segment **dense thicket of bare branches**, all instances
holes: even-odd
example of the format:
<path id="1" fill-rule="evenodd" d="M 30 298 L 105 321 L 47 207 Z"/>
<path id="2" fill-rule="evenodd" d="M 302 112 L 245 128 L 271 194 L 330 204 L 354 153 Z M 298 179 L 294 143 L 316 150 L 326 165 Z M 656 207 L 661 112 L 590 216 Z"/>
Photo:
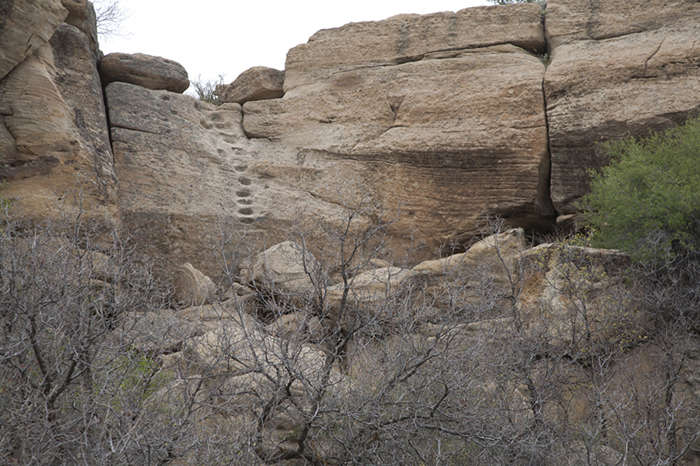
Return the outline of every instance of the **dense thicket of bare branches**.
<path id="1" fill-rule="evenodd" d="M 281 249 L 284 268 L 297 268 L 293 281 L 273 276 L 272 257 L 248 261 L 229 254 L 241 231 L 223 227 L 214 248 L 222 270 L 218 298 L 205 305 L 173 310 L 146 267 L 139 265 L 121 238 L 63 225 L 24 229 L 10 221 L 0 231 L 0 396 L 0 461 L 4 464 L 91 464 L 478 465 L 681 465 L 697 454 L 700 414 L 695 378 L 700 368 L 697 333 L 700 311 L 693 263 L 652 270 L 631 264 L 624 256 L 593 251 L 567 241 L 526 250 L 521 231 L 504 229 L 503 222 L 492 222 L 483 240 L 467 252 L 412 270 L 392 264 L 390 227 L 395 220 L 368 196 L 354 196 L 338 205 L 343 221 L 334 225 L 305 219 L 289 230 L 292 242 Z"/>

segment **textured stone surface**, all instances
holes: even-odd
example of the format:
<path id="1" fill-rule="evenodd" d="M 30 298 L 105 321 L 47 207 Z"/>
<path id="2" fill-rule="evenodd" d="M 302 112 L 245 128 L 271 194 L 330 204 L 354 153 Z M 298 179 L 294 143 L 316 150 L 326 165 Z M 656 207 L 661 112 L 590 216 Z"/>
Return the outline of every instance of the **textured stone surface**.
<path id="1" fill-rule="evenodd" d="M 3 195 L 16 201 L 14 206 L 31 218 L 44 219 L 63 214 L 71 215 L 82 209 L 84 216 L 116 226 L 120 221 L 115 193 L 116 187 L 100 85 L 88 39 L 82 32 L 64 23 L 58 30 L 51 41 L 17 66 L 0 84 L 0 109 L 3 152 L 1 156 L 0 174 L 10 183 Z"/>
<path id="2" fill-rule="evenodd" d="M 581 0 L 553 0 L 547 7 L 547 33 L 555 36 L 552 61 L 547 69 L 544 86 L 546 94 L 551 156 L 551 197 L 559 214 L 573 214 L 576 210 L 575 203 L 588 189 L 588 170 L 602 166 L 607 160 L 596 146 L 599 142 L 619 139 L 628 135 L 641 136 L 651 131 L 660 131 L 683 122 L 686 118 L 700 114 L 700 4 L 696 2 L 682 1 L 668 2 L 659 0 L 647 2 L 600 2 L 600 8 L 587 8 Z M 584 23 L 591 26 L 585 31 L 580 29 Z"/>
<path id="3" fill-rule="evenodd" d="M 400 15 L 383 21 L 352 23 L 339 28 L 322 30 L 313 35 L 306 44 L 299 45 L 289 51 L 286 62 L 285 91 L 324 79 L 337 72 L 368 67 L 391 65 L 420 60 L 429 53 L 479 48 L 502 44 L 511 44 L 531 51 L 544 52 L 545 46 L 541 17 L 542 8 L 537 5 L 527 4 L 504 7 L 480 7 L 464 9 L 457 12 L 445 12 L 426 15 Z"/>
<path id="4" fill-rule="evenodd" d="M 546 8 L 546 35 L 548 48 L 552 50 L 561 45 L 582 40 L 601 40 L 665 28 L 675 24 L 697 22 L 700 6 L 696 0 L 638 0 L 616 1 L 612 0 L 592 2 L 588 0 L 548 0 Z"/>
<path id="5" fill-rule="evenodd" d="M 392 231 L 399 235 L 411 227 L 417 229 L 416 236 L 433 248 L 450 241 L 462 241 L 475 232 L 475 223 L 488 215 L 508 217 L 513 226 L 543 225 L 553 213 L 548 198 L 549 164 L 543 94 L 541 86 L 545 66 L 539 59 L 511 44 L 472 50 L 435 53 L 419 61 L 390 66 L 369 67 L 337 74 L 331 78 L 288 90 L 283 99 L 245 103 L 243 127 L 248 137 L 269 139 L 274 146 L 295 149 L 300 155 L 293 165 L 312 168 L 320 163 L 346 164 L 344 178 L 335 179 L 326 171 L 325 182 L 299 186 L 328 202 L 334 201 L 335 186 L 348 185 L 347 180 L 356 180 L 393 210 L 401 204 L 403 214 Z M 282 169 L 284 160 L 272 161 L 278 171 Z"/>
<path id="6" fill-rule="evenodd" d="M 318 284 L 321 271 L 318 263 L 313 255 L 294 242 L 287 241 L 276 245 L 258 254 L 250 268 L 245 270 L 242 277 L 244 283 L 270 287 L 277 293 L 295 293 L 314 292 L 314 280 Z"/>
<path id="7" fill-rule="evenodd" d="M 179 303 L 190 306 L 196 306 L 210 303 L 215 295 L 216 288 L 211 279 L 195 268 L 189 262 L 175 269 L 174 274 L 173 285 L 175 293 L 175 298 Z"/>
<path id="8" fill-rule="evenodd" d="M 112 53 L 103 57 L 99 63 L 99 69 L 104 87 L 113 82 L 123 82 L 133 84 L 154 90 L 166 90 L 178 93 L 184 92 L 190 85 L 187 72 L 179 63 L 165 58 L 141 54 Z"/>
<path id="9" fill-rule="evenodd" d="M 239 215 L 237 210 L 254 208 L 242 203 L 252 198 L 249 179 L 244 176 L 250 162 L 243 147 L 246 141 L 240 125 L 241 111 L 237 104 L 227 104 L 217 107 L 200 102 L 189 96 L 162 91 L 155 91 L 129 84 L 116 82 L 107 86 L 106 91 L 115 159 L 115 168 L 119 178 L 121 210 L 126 226 L 140 238 L 143 249 L 164 270 L 170 270 L 186 260 L 209 276 L 217 276 L 220 271 L 209 255 L 207 235 L 218 223 L 235 220 Z M 255 215 L 241 215 L 245 222 L 253 222 Z"/>
<path id="10" fill-rule="evenodd" d="M 475 318 L 498 317 L 509 310 L 517 293 L 518 268 L 517 260 L 526 248 L 525 235 L 523 229 L 512 229 L 507 231 L 489 236 L 473 244 L 465 253 L 455 254 L 441 259 L 425 261 L 414 267 L 412 271 L 421 274 L 425 283 L 424 292 L 428 302 L 441 312 L 460 312 L 471 315 Z M 435 317 L 439 317 L 439 312 L 435 312 Z"/>
<path id="11" fill-rule="evenodd" d="M 96 18 L 96 13 L 93 4 L 87 0 L 61 0 L 63 5 L 68 11 L 68 15 L 65 19 L 65 22 L 77 28 L 85 34 L 90 44 L 90 50 L 97 56 L 99 48 L 98 42 Z"/>
<path id="12" fill-rule="evenodd" d="M 220 97 L 222 102 L 230 102 L 242 104 L 248 101 L 264 100 L 278 98 L 284 95 L 283 87 L 285 72 L 266 67 L 253 67 L 243 72 L 230 84 L 224 87 Z"/>
<path id="13" fill-rule="evenodd" d="M 44 0 L 30 1 L 22 0 L 20 1 L 3 1 L 0 5 L 0 78 L 4 77 L 19 63 L 34 53 L 48 42 L 56 29 L 69 13 L 62 5 L 60 0 Z"/>

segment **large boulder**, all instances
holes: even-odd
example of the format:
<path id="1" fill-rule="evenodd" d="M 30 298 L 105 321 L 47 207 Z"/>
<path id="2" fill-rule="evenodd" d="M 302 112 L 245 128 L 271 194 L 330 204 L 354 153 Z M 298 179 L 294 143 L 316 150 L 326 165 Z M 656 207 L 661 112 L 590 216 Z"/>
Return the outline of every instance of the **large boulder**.
<path id="1" fill-rule="evenodd" d="M 664 0 L 617 2 L 596 2 L 595 9 L 585 0 L 551 0 L 547 6 L 547 36 L 552 60 L 547 70 L 544 83 L 547 105 L 551 158 L 551 194 L 553 203 L 559 214 L 573 214 L 577 209 L 575 203 L 588 189 L 588 172 L 605 164 L 607 159 L 596 146 L 599 142 L 619 139 L 628 135 L 641 136 L 681 124 L 686 118 L 700 115 L 698 67 L 700 60 L 700 49 L 694 45 L 700 33 L 700 3 L 693 0 Z"/>
<path id="2" fill-rule="evenodd" d="M 184 67 L 175 61 L 160 57 L 143 54 L 112 53 L 105 56 L 100 60 L 99 67 L 100 74 L 104 87 L 113 82 L 123 82 L 133 84 L 154 90 L 165 90 L 177 93 L 183 93 L 190 85 L 187 72 Z"/>
<path id="3" fill-rule="evenodd" d="M 68 10 L 62 5 L 60 0 L 37 0 L 35 1 L 3 1 L 0 5 L 0 63 L 0 79 L 6 76 L 13 68 L 47 44 L 54 32 L 68 14 Z"/>
<path id="4" fill-rule="evenodd" d="M 285 72 L 266 67 L 254 67 L 245 71 L 240 75 L 230 84 L 222 89 L 220 98 L 223 103 L 232 102 L 242 104 L 248 101 L 263 100 L 279 98 L 284 95 L 283 87 Z"/>

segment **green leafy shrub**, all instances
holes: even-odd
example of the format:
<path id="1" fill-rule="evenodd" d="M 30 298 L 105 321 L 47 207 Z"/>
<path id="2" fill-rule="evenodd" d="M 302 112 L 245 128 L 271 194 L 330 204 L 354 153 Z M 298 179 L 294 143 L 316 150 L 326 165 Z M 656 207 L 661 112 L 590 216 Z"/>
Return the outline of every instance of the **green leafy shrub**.
<path id="1" fill-rule="evenodd" d="M 669 130 L 664 134 L 653 134 L 646 138 L 636 139 L 631 137 L 617 142 L 606 143 L 602 147 L 612 161 L 598 173 L 592 173 L 591 192 L 584 197 L 580 205 L 589 224 L 593 229 L 593 244 L 600 247 L 613 248 L 625 251 L 638 260 L 666 261 L 682 253 L 697 252 L 700 245 L 700 118 L 689 120 L 682 126 Z"/>

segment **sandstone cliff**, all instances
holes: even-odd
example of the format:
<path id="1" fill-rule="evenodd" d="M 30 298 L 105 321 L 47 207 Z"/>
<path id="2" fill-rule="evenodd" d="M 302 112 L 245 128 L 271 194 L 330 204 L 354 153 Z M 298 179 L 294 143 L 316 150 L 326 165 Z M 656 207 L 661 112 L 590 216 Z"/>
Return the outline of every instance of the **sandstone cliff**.
<path id="1" fill-rule="evenodd" d="M 700 112 L 700 48 L 696 47 L 700 6 L 691 0 L 633 2 L 550 0 L 545 9 L 533 4 L 473 8 L 429 15 L 402 15 L 377 22 L 356 23 L 317 32 L 308 42 L 289 50 L 285 73 L 255 68 L 221 91 L 232 102 L 216 107 L 177 93 L 188 78 L 179 65 L 157 57 L 115 54 L 101 64 L 110 127 L 105 115 L 89 1 L 40 0 L 32 8 L 13 6 L 1 31 L 6 55 L 2 83 L 2 177 L 11 183 L 5 193 L 28 215 L 41 218 L 79 204 L 93 217 L 124 226 L 141 237 L 144 250 L 163 265 L 189 261 L 209 273 L 217 273 L 202 257 L 212 225 L 221 222 L 249 232 L 256 249 L 283 241 L 302 213 L 331 225 L 342 219 L 344 204 L 359 195 L 374 199 L 399 216 L 391 231 L 397 244 L 421 244 L 424 252 L 415 259 L 430 258 L 441 244 L 466 245 L 485 217 L 503 216 L 513 226 L 547 230 L 560 217 L 577 212 L 575 202 L 587 190 L 588 172 L 606 162 L 596 151 L 597 142 L 668 127 Z M 19 31 L 17 23 L 31 17 L 32 32 Z M 31 47 L 19 50 L 24 34 L 32 34 Z"/>

